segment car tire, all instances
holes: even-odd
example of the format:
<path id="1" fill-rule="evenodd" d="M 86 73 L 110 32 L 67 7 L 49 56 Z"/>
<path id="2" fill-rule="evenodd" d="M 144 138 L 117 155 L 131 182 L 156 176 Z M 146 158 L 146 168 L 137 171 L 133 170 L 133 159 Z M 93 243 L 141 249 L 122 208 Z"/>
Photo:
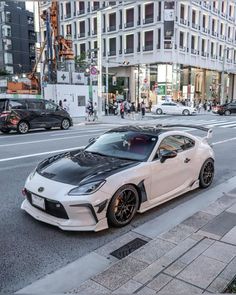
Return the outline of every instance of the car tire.
<path id="1" fill-rule="evenodd" d="M 17 126 L 17 132 L 21 134 L 25 134 L 28 133 L 29 129 L 29 124 L 25 121 L 20 121 Z"/>
<path id="2" fill-rule="evenodd" d="M 214 176 L 214 163 L 213 159 L 210 158 L 206 160 L 202 166 L 199 176 L 199 184 L 201 188 L 206 188 L 210 186 L 213 180 Z"/>
<path id="3" fill-rule="evenodd" d="M 61 129 L 64 130 L 68 130 L 70 126 L 70 122 L 69 119 L 65 118 L 64 118 L 61 123 Z"/>
<path id="4" fill-rule="evenodd" d="M 163 113 L 162 109 L 158 108 L 156 111 L 157 116 L 158 115 L 161 115 Z"/>
<path id="5" fill-rule="evenodd" d="M 190 111 L 186 109 L 184 110 L 183 110 L 182 114 L 185 116 L 189 116 L 190 115 Z"/>
<path id="6" fill-rule="evenodd" d="M 224 115 L 228 116 L 231 115 L 231 111 L 230 110 L 226 110 L 224 113 Z"/>
<path id="7" fill-rule="evenodd" d="M 139 206 L 139 197 L 138 193 L 136 189 L 133 185 L 124 185 L 116 192 L 112 198 L 108 207 L 107 214 L 108 223 L 112 226 L 117 227 L 122 227 L 130 223 L 133 218 L 135 215 Z"/>
<path id="8" fill-rule="evenodd" d="M 9 132 L 12 130 L 9 129 L 1 129 L 0 131 L 5 134 L 11 133 Z"/>

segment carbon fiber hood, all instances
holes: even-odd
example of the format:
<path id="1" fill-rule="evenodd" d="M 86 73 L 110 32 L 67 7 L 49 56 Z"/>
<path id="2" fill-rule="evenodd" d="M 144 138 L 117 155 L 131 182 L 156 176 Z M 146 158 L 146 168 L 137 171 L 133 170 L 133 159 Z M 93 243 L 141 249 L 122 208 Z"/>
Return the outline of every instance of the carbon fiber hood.
<path id="1" fill-rule="evenodd" d="M 77 185 L 82 184 L 93 181 L 104 179 L 111 175 L 119 172 L 125 169 L 138 165 L 141 162 L 111 157 L 107 157 L 96 154 L 89 153 L 82 150 L 78 150 L 69 153 L 57 155 L 47 159 L 39 164 L 37 168 L 37 172 L 41 175 L 49 179 L 60 182 L 72 185 Z"/>

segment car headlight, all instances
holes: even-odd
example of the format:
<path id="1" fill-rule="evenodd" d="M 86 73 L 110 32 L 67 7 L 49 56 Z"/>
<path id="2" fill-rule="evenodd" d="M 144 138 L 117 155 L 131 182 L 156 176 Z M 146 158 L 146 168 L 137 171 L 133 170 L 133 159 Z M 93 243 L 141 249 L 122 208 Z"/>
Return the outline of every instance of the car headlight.
<path id="1" fill-rule="evenodd" d="M 74 196 L 87 194 L 91 194 L 95 192 L 99 189 L 105 184 L 105 180 L 98 180 L 100 181 L 96 181 L 85 184 L 75 188 L 70 191 L 69 194 L 70 195 Z"/>

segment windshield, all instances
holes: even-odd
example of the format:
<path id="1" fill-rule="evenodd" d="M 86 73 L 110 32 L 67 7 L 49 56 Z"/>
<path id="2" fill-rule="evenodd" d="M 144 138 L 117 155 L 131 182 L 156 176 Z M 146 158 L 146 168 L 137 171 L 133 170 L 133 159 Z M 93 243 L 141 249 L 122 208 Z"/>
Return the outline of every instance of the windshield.
<path id="1" fill-rule="evenodd" d="M 132 131 L 120 131 L 118 132 L 112 131 L 107 133 L 106 133 L 99 137 L 96 141 L 91 144 L 85 149 L 87 152 L 96 153 L 106 156 L 140 161 L 144 161 L 148 159 L 159 137 Z"/>

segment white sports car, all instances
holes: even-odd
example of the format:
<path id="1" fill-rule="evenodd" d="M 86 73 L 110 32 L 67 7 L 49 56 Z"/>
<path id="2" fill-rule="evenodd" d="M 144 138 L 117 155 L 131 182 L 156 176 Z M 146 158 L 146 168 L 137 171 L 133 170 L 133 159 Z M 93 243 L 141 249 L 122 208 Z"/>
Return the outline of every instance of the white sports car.
<path id="1" fill-rule="evenodd" d="M 142 213 L 160 204 L 199 187 L 205 188 L 211 185 L 214 175 L 214 152 L 206 140 L 211 137 L 212 130 L 196 126 L 186 126 L 207 131 L 207 136 L 202 138 L 172 127 L 187 127 L 182 125 L 175 125 L 163 126 L 159 125 L 155 127 L 143 126 L 118 127 L 107 132 L 96 139 L 91 140 L 86 148 L 53 156 L 40 163 L 27 179 L 23 191 L 25 199 L 20 207 L 36 219 L 49 224 L 54 225 L 64 230 L 77 231 L 98 231 L 106 228 L 110 225 L 117 227 L 125 226 L 130 222 L 137 212 Z"/>

